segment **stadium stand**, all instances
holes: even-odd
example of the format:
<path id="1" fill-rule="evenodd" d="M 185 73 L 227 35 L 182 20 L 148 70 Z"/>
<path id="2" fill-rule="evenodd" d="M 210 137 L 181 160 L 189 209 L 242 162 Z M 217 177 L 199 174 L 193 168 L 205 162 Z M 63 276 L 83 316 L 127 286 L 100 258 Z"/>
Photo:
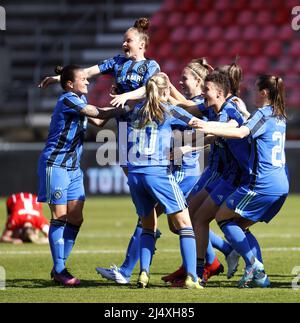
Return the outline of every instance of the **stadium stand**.
<path id="1" fill-rule="evenodd" d="M 278 74 L 283 77 L 286 83 L 287 101 L 289 116 L 288 139 L 300 138 L 299 124 L 300 114 L 300 82 L 299 75 L 300 65 L 297 61 L 300 51 L 300 32 L 294 31 L 291 26 L 292 16 L 292 8 L 297 5 L 297 1 L 293 0 L 283 1 L 277 0 L 270 2 L 259 0 L 250 2 L 244 1 L 217 0 L 213 1 L 188 1 L 184 10 L 180 8 L 182 2 L 175 0 L 166 0 L 159 11 L 154 16 L 152 20 L 156 22 L 152 27 L 152 45 L 148 54 L 161 62 L 161 67 L 171 74 L 176 86 L 180 76 L 181 67 L 191 59 L 197 57 L 206 56 L 213 66 L 231 63 L 238 57 L 244 72 L 244 82 L 241 95 L 247 101 L 251 111 L 252 100 L 251 89 L 258 74 L 264 73 L 273 74 Z M 164 45 L 161 45 L 160 38 L 155 36 L 163 29 L 168 29 L 170 37 L 164 37 Z M 172 61 L 178 63 L 165 65 L 167 55 L 175 47 L 179 50 L 173 50 Z M 169 18 L 165 21 L 161 22 L 163 14 Z M 196 23 L 189 23 L 189 19 Z"/>
<path id="2" fill-rule="evenodd" d="M 147 55 L 157 60 L 164 71 L 169 74 L 173 82 L 177 87 L 182 67 L 191 59 L 204 56 L 215 66 L 232 62 L 238 56 L 245 75 L 242 96 L 251 107 L 251 88 L 257 75 L 261 73 L 277 73 L 284 77 L 287 87 L 288 110 L 290 115 L 288 137 L 293 138 L 300 138 L 298 123 L 300 116 L 300 81 L 299 77 L 300 65 L 297 61 L 300 53 L 300 33 L 291 29 L 291 11 L 298 1 L 292 0 L 283 1 L 279 0 L 268 1 L 258 0 L 250 2 L 245 0 L 184 0 L 145 1 L 97 0 L 45 0 L 42 4 L 37 0 L 28 1 L 26 5 L 21 0 L 10 0 L 1 2 L 7 12 L 7 29 L 1 36 L 0 58 L 4 69 L 0 82 L 1 95 L 0 104 L 2 115 L 0 122 L 0 137 L 2 141 L 18 137 L 15 129 L 25 129 L 17 140 L 44 140 L 45 128 L 49 121 L 49 115 L 60 87 L 58 86 L 41 91 L 35 87 L 45 75 L 53 74 L 53 67 L 58 64 L 63 65 L 73 62 L 85 66 L 91 66 L 105 58 L 120 52 L 124 31 L 140 16 L 152 17 L 150 33 L 151 43 Z M 102 77 L 92 82 L 89 97 L 90 102 L 101 106 L 109 102 L 108 94 L 112 80 L 108 77 Z"/>
<path id="3" fill-rule="evenodd" d="M 120 52 L 123 38 L 123 34 L 126 29 L 133 25 L 135 19 L 141 16 L 151 17 L 152 13 L 159 9 L 161 2 L 148 0 L 141 2 L 137 0 L 124 1 L 120 0 L 87 0 L 83 1 L 73 0 L 46 0 L 42 2 L 37 0 L 22 1 L 18 0 L 5 0 L 0 3 L 5 8 L 7 15 L 7 30 L 0 33 L 0 51 L 1 67 L 0 86 L 1 95 L 0 104 L 1 113 L 0 126 L 0 141 L 44 141 L 49 123 L 50 114 L 58 94 L 61 90 L 59 85 L 50 87 L 43 92 L 36 87 L 44 76 L 53 75 L 55 66 L 74 63 L 84 66 L 92 66 L 104 59 Z M 109 98 L 107 88 L 110 88 L 111 81 L 106 78 L 101 78 L 101 84 L 97 83 L 91 94 L 94 103 L 103 103 L 95 93 L 99 91 L 103 92 L 107 103 Z M 94 141 L 96 136 L 90 136 Z"/>

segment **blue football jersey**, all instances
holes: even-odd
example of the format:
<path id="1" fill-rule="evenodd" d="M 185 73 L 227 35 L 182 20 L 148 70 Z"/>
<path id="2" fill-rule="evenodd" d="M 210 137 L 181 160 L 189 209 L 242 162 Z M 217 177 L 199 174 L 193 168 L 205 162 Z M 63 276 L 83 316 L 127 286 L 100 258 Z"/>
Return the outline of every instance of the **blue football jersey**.
<path id="1" fill-rule="evenodd" d="M 127 58 L 123 55 L 118 55 L 114 57 L 105 60 L 98 65 L 101 74 L 109 74 L 113 76 L 116 82 L 117 89 L 117 93 L 120 94 L 132 91 L 144 86 L 149 78 L 160 71 L 160 67 L 158 63 L 154 60 L 148 59 L 140 61 L 135 61 L 131 59 Z"/>
<path id="2" fill-rule="evenodd" d="M 139 172 L 151 174 L 158 172 L 158 166 L 166 170 L 170 164 L 170 154 L 172 142 L 172 126 L 186 126 L 193 116 L 181 108 L 166 104 L 163 105 L 166 111 L 164 117 L 164 121 L 160 125 L 157 121 L 148 122 L 148 124 L 141 129 L 138 128 L 141 117 L 140 112 L 143 106 L 143 102 L 135 106 L 131 116 L 131 121 L 128 127 L 128 170 L 132 172 Z"/>
<path id="3" fill-rule="evenodd" d="M 194 169 L 196 174 L 197 173 L 198 173 L 197 169 L 195 169 L 199 167 L 199 159 L 200 153 L 195 151 L 183 155 L 182 160 L 178 161 L 178 164 L 184 169 Z M 184 136 L 183 140 L 182 145 L 195 146 L 193 143 L 193 137 L 196 133 L 195 129 L 194 129 L 190 127 L 185 124 L 186 125 L 178 126 L 172 126 L 173 130 L 180 130 L 178 131 L 184 132 Z M 204 104 L 204 97 L 200 95 L 192 98 L 191 100 L 195 102 L 198 106 Z M 196 144 L 204 144 L 201 142 L 196 142 Z M 175 166 L 177 165 L 177 161 L 173 161 L 175 162 Z"/>
<path id="4" fill-rule="evenodd" d="M 225 139 L 220 137 L 214 142 L 218 147 L 219 159 L 216 159 L 216 163 L 215 167 L 217 168 L 218 172 L 222 172 L 224 178 L 227 179 L 228 178 L 233 184 L 237 185 L 241 179 L 247 181 L 242 177 L 247 175 L 243 173 L 243 169 L 248 169 L 248 162 L 250 151 L 250 146 L 247 139 L 238 140 L 236 139 Z M 244 117 L 240 113 L 232 102 L 226 101 L 222 106 L 220 112 L 215 117 L 216 121 L 223 122 L 227 122 L 231 120 L 235 120 L 241 126 L 245 121 Z M 243 154 L 243 156 L 239 156 L 239 153 Z M 248 153 L 248 156 L 245 152 L 245 149 Z M 243 157 L 247 155 L 247 159 Z"/>
<path id="5" fill-rule="evenodd" d="M 47 166 L 57 166 L 69 169 L 77 169 L 80 165 L 80 159 L 82 152 L 84 136 L 87 126 L 87 117 L 81 114 L 80 111 L 87 105 L 87 101 L 84 95 L 80 97 L 72 92 L 66 92 L 61 95 L 58 100 L 52 115 L 48 136 L 45 147 L 41 155 L 41 162 L 46 162 Z"/>
<path id="6" fill-rule="evenodd" d="M 273 115 L 273 110 L 272 106 L 265 106 L 257 110 L 254 114 L 244 125 L 249 128 L 252 141 L 252 154 L 250 159 L 252 163 L 252 174 L 250 186 L 256 192 L 263 193 L 261 194 L 276 195 L 287 194 L 289 189 L 289 185 L 286 168 L 285 147 L 286 125 L 286 120 Z"/>

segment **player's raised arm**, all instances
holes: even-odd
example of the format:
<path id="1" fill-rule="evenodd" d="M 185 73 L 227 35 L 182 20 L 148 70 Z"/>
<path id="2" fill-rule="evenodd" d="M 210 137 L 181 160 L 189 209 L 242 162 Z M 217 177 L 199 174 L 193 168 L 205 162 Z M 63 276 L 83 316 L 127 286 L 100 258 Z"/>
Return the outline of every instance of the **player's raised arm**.
<path id="1" fill-rule="evenodd" d="M 55 73 L 59 75 L 53 76 L 48 76 L 44 78 L 38 86 L 40 88 L 45 88 L 50 85 L 52 84 L 59 83 L 61 79 L 60 77 L 61 69 L 60 67 L 56 67 L 55 69 Z M 86 68 L 83 69 L 88 79 L 92 77 L 100 74 L 99 66 L 98 65 L 94 65 L 94 66 Z"/>

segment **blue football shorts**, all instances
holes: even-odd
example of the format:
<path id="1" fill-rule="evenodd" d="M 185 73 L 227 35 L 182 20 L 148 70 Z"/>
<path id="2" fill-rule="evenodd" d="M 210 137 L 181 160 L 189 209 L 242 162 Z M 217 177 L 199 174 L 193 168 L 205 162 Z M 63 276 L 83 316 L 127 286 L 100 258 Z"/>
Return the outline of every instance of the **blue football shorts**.
<path id="1" fill-rule="evenodd" d="M 288 194 L 276 195 L 269 195 L 261 194 L 250 189 L 246 186 L 241 186 L 232 194 L 228 198 L 226 202 L 227 208 L 234 210 L 238 214 L 245 218 L 254 222 L 264 222 L 269 223 L 273 218 L 280 210 L 284 203 Z"/>
<path id="2" fill-rule="evenodd" d="M 183 168 L 176 170 L 173 173 L 174 176 L 176 181 L 184 195 L 186 200 L 193 189 L 195 185 L 198 181 L 199 180 L 199 176 L 193 176 L 190 170 L 187 171 Z"/>
<path id="3" fill-rule="evenodd" d="M 50 204 L 55 204 L 66 205 L 68 201 L 77 200 L 85 201 L 85 193 L 83 181 L 83 174 L 82 169 L 78 168 L 74 170 L 69 170 L 65 168 L 52 166 L 40 166 L 38 171 L 39 179 L 39 185 L 38 202 L 46 202 Z"/>
<path id="4" fill-rule="evenodd" d="M 135 205 L 138 216 L 148 216 L 155 206 L 158 203 L 162 205 L 166 214 L 174 214 L 187 208 L 187 204 L 184 195 L 172 174 L 160 175 L 151 175 L 140 173 L 129 172 L 128 177 L 128 182 L 133 202 Z"/>
<path id="5" fill-rule="evenodd" d="M 217 206 L 221 206 L 226 199 L 236 190 L 236 186 L 235 186 L 230 182 L 227 181 L 222 178 L 220 178 L 214 182 L 213 181 L 211 186 L 212 190 L 208 193 L 210 197 Z"/>
<path id="6" fill-rule="evenodd" d="M 211 187 L 214 187 L 215 183 L 217 183 L 218 179 L 220 178 L 221 174 L 215 171 L 214 171 L 210 168 L 206 168 L 198 181 L 195 185 L 191 193 L 194 197 L 196 195 L 203 189 L 207 190 L 207 192 L 210 192 L 211 191 Z"/>

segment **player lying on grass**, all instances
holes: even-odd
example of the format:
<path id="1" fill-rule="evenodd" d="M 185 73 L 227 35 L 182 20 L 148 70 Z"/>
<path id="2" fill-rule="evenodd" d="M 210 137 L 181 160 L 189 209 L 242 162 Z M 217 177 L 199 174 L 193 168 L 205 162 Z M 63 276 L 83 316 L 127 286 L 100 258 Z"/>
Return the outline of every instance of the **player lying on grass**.
<path id="1" fill-rule="evenodd" d="M 49 221 L 43 215 L 42 205 L 37 201 L 37 197 L 35 194 L 26 192 L 18 192 L 20 193 L 15 193 L 9 196 L 6 201 L 7 211 L 7 220 L 5 228 L 0 239 L 1 242 L 17 244 L 21 244 L 24 242 L 31 242 L 40 244 L 48 242 Z M 44 237 L 39 236 L 40 231 Z"/>

